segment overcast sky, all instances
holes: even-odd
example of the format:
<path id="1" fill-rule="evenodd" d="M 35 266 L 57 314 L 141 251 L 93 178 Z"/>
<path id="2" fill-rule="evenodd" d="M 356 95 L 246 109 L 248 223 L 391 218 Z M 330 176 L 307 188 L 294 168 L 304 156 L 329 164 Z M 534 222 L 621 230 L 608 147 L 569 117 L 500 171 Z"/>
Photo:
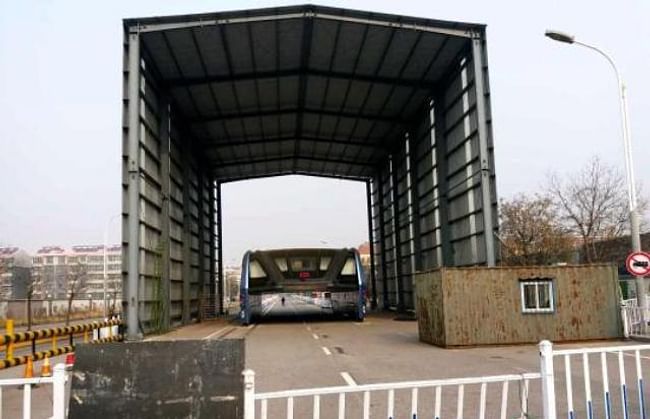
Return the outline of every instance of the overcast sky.
<path id="1" fill-rule="evenodd" d="M 297 4 L 284 1 L 154 1 L 4 1 L 0 3 L 0 204 L 0 244 L 15 244 L 31 251 L 48 244 L 101 243 L 107 224 L 111 242 L 119 241 L 119 221 L 108 222 L 121 208 L 121 170 L 122 18 L 215 11 Z M 358 0 L 352 3 L 322 0 L 319 4 L 440 19 L 486 23 L 487 28 L 498 194 L 502 197 L 537 191 L 550 171 L 568 172 L 584 164 L 593 154 L 623 170 L 623 155 L 615 75 L 603 58 L 588 49 L 552 42 L 542 35 L 547 27 L 573 32 L 579 39 L 599 46 L 613 55 L 627 83 L 637 180 L 645 181 L 645 197 L 650 189 L 650 119 L 647 114 L 650 107 L 650 2 L 646 0 L 592 1 L 370 1 Z M 301 177 L 284 177 L 234 183 L 223 187 L 225 262 L 236 263 L 245 249 L 281 246 L 354 246 L 367 239 L 365 184 Z"/>

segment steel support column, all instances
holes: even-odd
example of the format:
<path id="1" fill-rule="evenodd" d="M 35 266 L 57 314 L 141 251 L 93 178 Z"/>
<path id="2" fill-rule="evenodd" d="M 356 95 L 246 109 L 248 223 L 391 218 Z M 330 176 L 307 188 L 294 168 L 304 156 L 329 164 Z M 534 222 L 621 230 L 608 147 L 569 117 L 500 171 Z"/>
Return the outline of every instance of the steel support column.
<path id="1" fill-rule="evenodd" d="M 190 191 L 191 185 L 190 176 L 190 143 L 186 141 L 182 145 L 182 151 L 181 149 L 182 159 L 183 183 L 182 187 L 183 213 L 182 242 L 182 257 L 183 261 L 182 268 L 182 324 L 188 324 L 191 320 L 191 300 L 190 296 L 191 290 L 192 268 L 191 264 L 192 254 L 191 244 L 192 238 L 191 228 L 192 218 L 190 207 L 191 203 Z"/>
<path id="2" fill-rule="evenodd" d="M 386 241 L 385 224 L 383 202 L 383 184 L 381 172 L 378 172 L 376 177 L 377 183 L 377 192 L 378 209 L 380 233 L 380 242 L 381 264 L 382 289 L 383 299 L 383 308 L 386 310 L 390 307 L 388 293 L 387 273 L 386 248 Z"/>
<path id="3" fill-rule="evenodd" d="M 210 249 L 210 271 L 209 290 L 210 300 L 209 302 L 211 309 L 216 307 L 216 282 L 217 278 L 216 261 L 216 245 L 217 247 L 216 237 L 216 182 L 210 177 L 209 188 L 209 200 L 210 204 L 209 209 L 209 217 Z"/>
<path id="4" fill-rule="evenodd" d="M 370 275 L 372 288 L 371 295 L 371 308 L 374 309 L 377 307 L 377 297 L 376 282 L 375 267 L 374 244 L 374 233 L 372 211 L 372 194 L 371 185 L 370 181 L 366 181 L 367 207 L 368 226 L 370 253 Z"/>
<path id="5" fill-rule="evenodd" d="M 399 205 L 398 201 L 396 164 L 394 159 L 395 155 L 391 154 L 391 169 L 390 173 L 391 179 L 391 188 L 393 219 L 394 252 L 395 256 L 394 267 L 395 267 L 396 283 L 397 311 L 402 313 L 405 309 L 404 298 L 403 274 L 402 258 L 400 233 L 399 218 Z"/>
<path id="6" fill-rule="evenodd" d="M 416 149 L 412 135 L 410 133 L 407 138 L 409 149 L 409 168 L 407 176 L 409 177 L 409 187 L 411 210 L 411 218 L 410 220 L 413 245 L 413 273 L 422 269 L 421 235 L 420 232 L 420 205 L 416 179 L 417 177 L 417 156 L 414 154 Z M 413 291 L 415 291 L 415 284 L 413 284 Z"/>
<path id="7" fill-rule="evenodd" d="M 216 190 L 217 198 L 217 225 L 218 235 L 217 239 L 218 245 L 217 249 L 218 255 L 218 279 L 219 301 L 219 313 L 224 315 L 224 281 L 223 258 L 222 215 L 222 204 L 221 183 L 217 182 Z"/>
<path id="8" fill-rule="evenodd" d="M 128 256 L 128 265 L 127 286 L 122 288 L 127 292 L 123 299 L 126 303 L 127 340 L 137 340 L 142 338 L 139 328 L 139 282 L 140 276 L 139 249 L 140 239 L 139 235 L 140 225 L 139 215 L 140 185 L 139 155 L 140 147 L 140 44 L 139 33 L 128 33 L 128 138 L 128 214 L 127 218 Z"/>
<path id="9" fill-rule="evenodd" d="M 205 181 L 206 177 L 204 173 L 205 167 L 199 159 L 198 172 L 198 200 L 197 204 L 198 216 L 198 225 L 199 245 L 198 254 L 199 258 L 198 269 L 199 273 L 198 277 L 198 317 L 199 321 L 203 320 L 204 290 L 205 282 L 205 240 L 204 236 L 205 230 L 205 212 L 204 203 Z"/>
<path id="10" fill-rule="evenodd" d="M 484 69 L 484 42 L 481 36 L 476 36 L 472 41 L 472 53 L 474 66 L 476 97 L 476 102 L 478 121 L 478 131 L 479 153 L 481 172 L 481 182 L 482 210 L 484 225 L 484 238 L 487 266 L 495 266 L 496 262 L 496 256 L 494 240 L 493 215 L 491 185 L 491 172 L 488 142 L 489 129 L 487 121 L 487 110 L 485 96 L 486 91 L 485 89 L 486 83 Z"/>
<path id="11" fill-rule="evenodd" d="M 160 101 L 160 108 L 161 112 L 159 125 L 160 129 L 160 167 L 161 189 L 161 236 L 158 248 L 161 269 L 160 276 L 160 285 L 162 292 L 158 302 L 161 306 L 161 324 L 157 326 L 165 329 L 170 327 L 170 299 L 171 291 L 170 268 L 170 184 L 170 106 L 167 98 Z"/>

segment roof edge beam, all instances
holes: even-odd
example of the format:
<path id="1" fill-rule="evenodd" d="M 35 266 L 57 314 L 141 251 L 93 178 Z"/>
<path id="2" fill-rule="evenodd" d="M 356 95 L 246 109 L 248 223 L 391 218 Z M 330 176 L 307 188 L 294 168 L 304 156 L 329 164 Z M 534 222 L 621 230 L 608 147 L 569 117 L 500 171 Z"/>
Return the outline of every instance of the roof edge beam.
<path id="1" fill-rule="evenodd" d="M 197 77 L 175 78 L 161 81 L 170 88 L 179 87 L 186 87 L 205 84 L 234 82 L 258 79 L 272 79 L 288 77 L 310 76 L 328 78 L 333 78 L 366 82 L 370 83 L 385 84 L 407 87 L 431 90 L 435 87 L 435 83 L 429 81 L 417 79 L 396 78 L 352 73 L 339 72 L 324 70 L 295 68 L 273 71 L 241 73 L 230 75 L 225 75 L 201 77 Z"/>
<path id="2" fill-rule="evenodd" d="M 201 19 L 197 21 L 192 21 L 168 23 L 146 23 L 142 24 L 136 23 L 128 28 L 130 33 L 139 33 L 156 32 L 170 30 L 222 25 L 297 19 L 312 18 L 342 22 L 361 24 L 418 31 L 457 37 L 472 38 L 476 30 L 447 27 L 447 28 L 414 23 L 392 21 L 360 17 L 346 16 L 310 11 L 305 12 L 280 14 L 276 15 L 254 16 L 249 16 L 215 19 Z"/>
<path id="3" fill-rule="evenodd" d="M 364 182 L 370 179 L 371 175 L 365 176 L 366 175 L 352 176 L 338 175 L 333 173 L 329 174 L 326 172 L 311 172 L 300 170 L 284 170 L 280 171 L 273 171 L 266 173 L 257 175 L 245 176 L 236 175 L 230 176 L 223 176 L 219 178 L 219 182 L 222 184 L 246 180 L 251 180 L 264 178 L 285 176 L 294 175 L 316 177 L 320 178 L 337 179 L 352 181 Z"/>

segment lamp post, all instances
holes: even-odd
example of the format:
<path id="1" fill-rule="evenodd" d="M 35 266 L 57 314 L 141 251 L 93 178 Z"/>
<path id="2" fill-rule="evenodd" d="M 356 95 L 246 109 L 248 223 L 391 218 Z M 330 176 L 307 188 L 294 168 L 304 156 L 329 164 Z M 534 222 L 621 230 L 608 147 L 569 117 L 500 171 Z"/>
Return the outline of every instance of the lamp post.
<path id="1" fill-rule="evenodd" d="M 103 259 L 103 310 L 104 318 L 107 318 L 108 311 L 107 302 L 107 282 L 108 278 L 107 267 L 107 255 L 108 239 L 109 229 L 111 224 L 116 218 L 121 216 L 121 214 L 114 214 L 108 221 L 104 233 Z"/>
<path id="2" fill-rule="evenodd" d="M 612 57 L 597 47 L 576 40 L 573 35 L 558 31 L 552 30 L 547 30 L 544 35 L 551 39 L 560 42 L 579 45 L 592 50 L 604 57 L 611 65 L 615 73 L 618 85 L 622 124 L 622 130 L 626 171 L 627 189 L 629 207 L 630 229 L 632 245 L 632 251 L 637 252 L 641 251 L 641 247 L 639 223 L 632 151 L 629 123 L 626 87 L 622 79 L 619 71 Z M 636 276 L 637 302 L 639 307 L 646 308 L 646 297 L 645 286 L 643 277 Z"/>

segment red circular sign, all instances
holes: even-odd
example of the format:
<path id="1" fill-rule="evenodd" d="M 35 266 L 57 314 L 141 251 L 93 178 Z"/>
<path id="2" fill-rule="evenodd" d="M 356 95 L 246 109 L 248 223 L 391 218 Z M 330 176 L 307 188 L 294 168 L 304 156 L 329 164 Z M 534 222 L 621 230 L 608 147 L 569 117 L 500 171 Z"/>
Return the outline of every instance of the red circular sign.
<path id="1" fill-rule="evenodd" d="M 626 268 L 630 274 L 637 276 L 644 276 L 650 274 L 650 254 L 645 252 L 634 252 L 629 255 L 626 260 Z"/>

